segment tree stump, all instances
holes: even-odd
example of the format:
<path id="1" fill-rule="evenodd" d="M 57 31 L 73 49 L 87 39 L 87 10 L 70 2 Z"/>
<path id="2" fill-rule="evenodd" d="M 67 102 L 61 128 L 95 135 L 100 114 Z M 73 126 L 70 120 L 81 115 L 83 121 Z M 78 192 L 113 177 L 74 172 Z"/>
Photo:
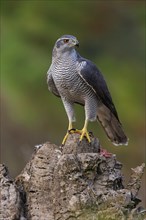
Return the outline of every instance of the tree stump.
<path id="1" fill-rule="evenodd" d="M 12 180 L 9 175 L 7 168 L 3 165 L 1 165 L 1 185 L 2 189 L 1 198 L 1 210 L 0 219 L 3 220 L 27 220 L 102 220 L 106 219 L 113 220 L 137 220 L 146 219 L 146 211 L 141 207 L 136 207 L 140 201 L 137 197 L 138 192 L 140 188 L 142 175 L 144 171 L 144 164 L 132 170 L 132 173 L 128 185 L 124 188 L 122 181 L 123 177 L 121 172 L 122 164 L 116 160 L 116 156 L 112 155 L 107 158 L 100 153 L 100 144 L 97 138 L 93 137 L 90 145 L 85 139 L 79 143 L 79 134 L 71 134 L 68 139 L 64 147 L 62 148 L 48 142 L 36 147 L 31 159 L 20 174 L 15 180 Z"/>

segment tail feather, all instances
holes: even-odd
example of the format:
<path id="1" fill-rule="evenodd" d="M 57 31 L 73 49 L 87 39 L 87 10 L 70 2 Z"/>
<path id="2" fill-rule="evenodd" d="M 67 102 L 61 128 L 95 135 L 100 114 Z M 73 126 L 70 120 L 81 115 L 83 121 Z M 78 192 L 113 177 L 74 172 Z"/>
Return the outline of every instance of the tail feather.
<path id="1" fill-rule="evenodd" d="M 97 117 L 99 121 L 104 129 L 108 137 L 114 145 L 128 145 L 128 140 L 122 128 L 122 126 L 118 119 L 114 116 L 112 112 L 104 105 L 101 105 L 98 109 L 97 113 Z"/>

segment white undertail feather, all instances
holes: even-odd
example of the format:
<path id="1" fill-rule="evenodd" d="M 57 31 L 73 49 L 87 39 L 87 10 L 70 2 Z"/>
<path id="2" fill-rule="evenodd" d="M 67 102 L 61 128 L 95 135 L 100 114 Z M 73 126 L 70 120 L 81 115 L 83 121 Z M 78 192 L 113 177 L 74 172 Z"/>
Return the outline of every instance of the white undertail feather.
<path id="1" fill-rule="evenodd" d="M 103 104 L 100 104 L 102 105 L 98 107 L 97 113 L 97 117 L 99 121 L 104 129 L 107 135 L 110 140 L 115 146 L 122 145 L 128 145 L 128 140 L 122 128 L 122 126 L 120 122 L 118 120 L 107 107 Z"/>

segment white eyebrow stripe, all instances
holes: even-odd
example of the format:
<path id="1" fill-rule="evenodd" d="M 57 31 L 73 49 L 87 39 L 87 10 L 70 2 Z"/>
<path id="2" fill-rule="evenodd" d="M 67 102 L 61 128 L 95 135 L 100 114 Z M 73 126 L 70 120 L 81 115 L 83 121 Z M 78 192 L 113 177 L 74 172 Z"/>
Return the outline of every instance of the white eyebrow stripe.
<path id="1" fill-rule="evenodd" d="M 66 37 L 63 38 L 59 38 L 56 42 L 61 41 L 59 40 L 71 39 L 75 41 L 77 40 L 72 38 Z"/>

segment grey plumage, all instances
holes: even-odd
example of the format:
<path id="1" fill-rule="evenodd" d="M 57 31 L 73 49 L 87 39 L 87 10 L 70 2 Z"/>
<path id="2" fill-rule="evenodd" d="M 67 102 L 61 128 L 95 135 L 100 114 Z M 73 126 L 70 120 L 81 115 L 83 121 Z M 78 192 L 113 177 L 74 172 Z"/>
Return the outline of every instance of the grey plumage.
<path id="1" fill-rule="evenodd" d="M 75 49 L 75 46 L 79 44 L 77 40 L 74 36 L 68 35 L 64 35 L 56 41 L 53 51 L 52 59 L 52 63 L 47 73 L 47 81 L 49 90 L 55 95 L 60 97 L 62 99 L 69 121 L 69 129 L 73 128 L 72 127 L 72 122 L 75 121 L 74 112 L 73 107 L 75 102 L 84 106 L 85 106 L 85 123 L 84 127 L 82 131 L 86 129 L 88 121 L 93 121 L 97 119 L 101 124 L 110 140 L 116 145 L 127 144 L 127 138 L 123 131 L 122 126 L 119 120 L 117 112 L 114 105 L 110 94 L 105 81 L 102 75 L 95 65 L 90 61 L 80 56 Z"/>

